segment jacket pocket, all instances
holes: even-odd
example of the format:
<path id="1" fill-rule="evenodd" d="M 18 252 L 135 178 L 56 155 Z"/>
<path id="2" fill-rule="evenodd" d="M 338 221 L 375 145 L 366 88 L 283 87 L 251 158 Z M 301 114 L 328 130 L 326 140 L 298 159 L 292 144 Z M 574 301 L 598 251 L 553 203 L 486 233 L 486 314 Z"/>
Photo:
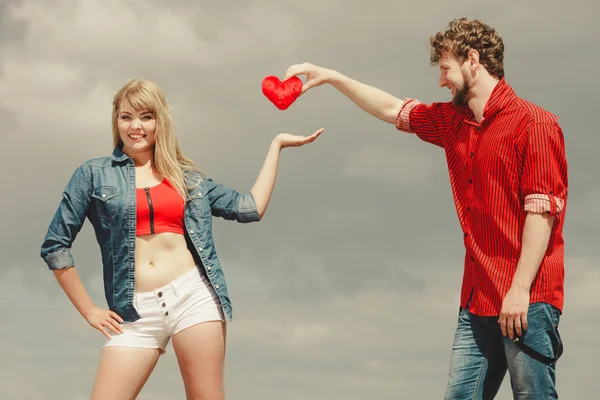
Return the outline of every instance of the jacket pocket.
<path id="1" fill-rule="evenodd" d="M 92 193 L 92 198 L 99 217 L 104 220 L 110 221 L 118 215 L 119 209 L 120 192 L 118 188 L 111 186 L 102 185 L 104 186 L 95 187 Z"/>
<path id="2" fill-rule="evenodd" d="M 190 194 L 190 198 L 189 203 L 191 206 L 191 210 L 200 218 L 205 218 L 211 216 L 211 210 L 208 198 L 206 196 L 206 188 L 200 186 Z"/>

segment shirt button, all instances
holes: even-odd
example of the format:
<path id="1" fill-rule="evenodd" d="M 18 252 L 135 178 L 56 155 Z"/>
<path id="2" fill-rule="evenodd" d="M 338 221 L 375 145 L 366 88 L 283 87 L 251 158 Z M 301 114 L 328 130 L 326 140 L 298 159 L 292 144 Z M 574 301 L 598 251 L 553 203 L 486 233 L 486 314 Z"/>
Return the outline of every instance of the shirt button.
<path id="1" fill-rule="evenodd" d="M 472 180 L 470 179 L 467 181 L 471 184 L 472 184 Z"/>
<path id="2" fill-rule="evenodd" d="M 464 237 L 468 237 L 468 233 L 464 233 Z"/>
<path id="3" fill-rule="evenodd" d="M 467 206 L 466 209 L 468 211 L 470 211 L 470 207 Z"/>
<path id="4" fill-rule="evenodd" d="M 157 294 L 160 299 L 162 296 L 162 292 L 158 292 L 158 294 Z"/>
<path id="5" fill-rule="evenodd" d="M 470 153 L 471 158 L 474 154 L 474 152 L 470 152 Z"/>
<path id="6" fill-rule="evenodd" d="M 476 259 L 472 256 L 470 257 L 471 261 L 474 261 Z"/>

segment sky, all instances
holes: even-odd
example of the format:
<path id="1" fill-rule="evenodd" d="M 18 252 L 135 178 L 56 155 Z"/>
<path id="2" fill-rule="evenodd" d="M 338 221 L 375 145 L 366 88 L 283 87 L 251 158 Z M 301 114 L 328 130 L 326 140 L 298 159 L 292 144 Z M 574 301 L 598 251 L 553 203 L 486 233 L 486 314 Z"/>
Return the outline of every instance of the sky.
<path id="1" fill-rule="evenodd" d="M 280 132 L 307 135 L 324 126 L 324 135 L 307 147 L 283 150 L 275 192 L 263 221 L 251 225 L 214 219 L 214 237 L 233 303 L 233 321 L 228 327 L 226 390 L 229 399 L 285 400 L 442 398 L 446 387 L 450 352 L 456 325 L 465 250 L 453 203 L 443 151 L 368 115 L 329 85 L 310 90 L 284 112 L 274 107 L 261 93 L 261 80 L 270 74 L 282 78 L 290 65 L 307 62 L 330 68 L 399 97 L 415 97 L 424 102 L 450 101 L 449 91 L 438 87 L 438 70 L 430 66 L 427 39 L 458 17 L 481 18 L 497 29 L 504 39 L 506 80 L 519 95 L 560 116 L 566 142 L 570 186 L 565 228 L 566 254 L 565 305 L 560 327 L 566 350 L 557 367 L 560 398 L 595 399 L 600 390 L 597 372 L 600 301 L 598 177 L 597 151 L 600 141 L 594 121 L 600 87 L 597 78 L 600 3 L 594 0 L 466 1 L 303 0 L 194 1 L 174 0 L 0 0 L 0 98 L 1 150 L 0 264 L 1 349 L 0 398 L 7 400 L 43 399 L 80 400 L 89 398 L 104 338 L 76 312 L 39 255 L 40 246 L 68 178 L 84 160 L 111 154 L 111 103 L 113 94 L 129 79 L 143 75 L 161 85 L 172 104 L 183 151 L 216 181 L 244 192 L 252 187 L 272 139 Z M 99 249 L 88 221 L 77 238 L 72 251 L 84 285 L 98 305 L 105 306 Z M 143 399 L 185 398 L 184 389 L 171 344 L 138 398 Z M 511 398 L 508 374 L 497 398 Z"/>

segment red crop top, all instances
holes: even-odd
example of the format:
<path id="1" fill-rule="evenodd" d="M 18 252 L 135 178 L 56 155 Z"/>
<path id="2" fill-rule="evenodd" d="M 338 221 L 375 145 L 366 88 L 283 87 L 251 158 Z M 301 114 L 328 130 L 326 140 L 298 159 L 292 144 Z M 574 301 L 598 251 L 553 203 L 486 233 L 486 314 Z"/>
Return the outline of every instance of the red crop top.
<path id="1" fill-rule="evenodd" d="M 149 188 L 136 188 L 136 195 L 137 204 L 136 211 L 136 236 L 162 233 L 168 232 L 184 234 L 184 200 L 182 197 L 166 178 L 160 184 Z"/>

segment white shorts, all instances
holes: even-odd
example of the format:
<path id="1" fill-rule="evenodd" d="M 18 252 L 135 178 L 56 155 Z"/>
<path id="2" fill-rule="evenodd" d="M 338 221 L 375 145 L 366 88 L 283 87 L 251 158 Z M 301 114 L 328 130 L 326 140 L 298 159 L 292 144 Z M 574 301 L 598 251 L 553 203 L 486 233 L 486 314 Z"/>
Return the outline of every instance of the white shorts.
<path id="1" fill-rule="evenodd" d="M 141 318 L 133 322 L 126 322 L 122 324 L 123 334 L 111 334 L 112 338 L 108 340 L 104 347 L 109 346 L 119 346 L 145 348 L 160 348 L 163 355 L 166 351 L 166 347 L 172 335 L 197 324 L 209 321 L 225 321 L 218 299 L 206 277 L 202 276 L 197 266 L 189 272 L 160 288 L 150 292 L 135 293 L 133 304 Z"/>

